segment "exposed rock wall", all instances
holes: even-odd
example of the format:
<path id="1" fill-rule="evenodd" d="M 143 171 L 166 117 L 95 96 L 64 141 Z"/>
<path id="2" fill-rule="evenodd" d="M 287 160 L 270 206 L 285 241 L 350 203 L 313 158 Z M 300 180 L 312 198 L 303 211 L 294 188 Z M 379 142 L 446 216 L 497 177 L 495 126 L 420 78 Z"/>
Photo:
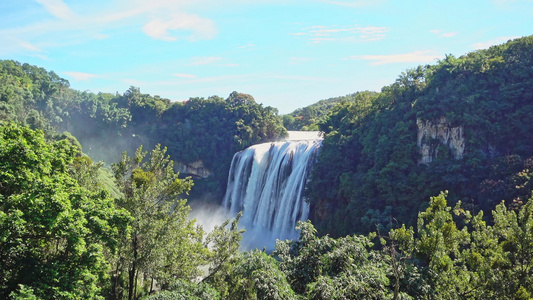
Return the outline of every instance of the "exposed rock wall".
<path id="1" fill-rule="evenodd" d="M 202 161 L 198 160 L 190 163 L 182 163 L 178 162 L 177 165 L 177 171 L 181 173 L 182 174 L 191 176 L 199 178 L 206 178 L 214 174 L 213 173 L 213 172 L 205 168 Z"/>
<path id="2" fill-rule="evenodd" d="M 438 150 L 439 146 L 443 145 L 448 147 L 452 155 L 456 159 L 460 159 L 463 157 L 465 148 L 465 141 L 462 126 L 456 127 L 452 127 L 445 117 L 441 117 L 439 120 L 433 121 L 429 120 L 425 121 L 417 119 L 418 132 L 417 141 L 418 146 L 422 155 L 420 163 L 428 164 L 439 155 Z"/>

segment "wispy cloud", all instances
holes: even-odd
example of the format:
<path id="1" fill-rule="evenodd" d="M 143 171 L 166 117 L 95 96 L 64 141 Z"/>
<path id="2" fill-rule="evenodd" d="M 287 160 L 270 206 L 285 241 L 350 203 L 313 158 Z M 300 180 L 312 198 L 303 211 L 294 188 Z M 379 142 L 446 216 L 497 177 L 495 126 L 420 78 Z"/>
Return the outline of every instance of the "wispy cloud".
<path id="1" fill-rule="evenodd" d="M 471 47 L 476 50 L 485 49 L 490 47 L 491 46 L 501 44 L 513 39 L 519 38 L 519 36 L 503 36 L 505 37 L 500 37 L 484 42 L 480 42 L 472 44 Z"/>
<path id="2" fill-rule="evenodd" d="M 360 8 L 358 7 L 374 6 L 379 5 L 385 2 L 385 0 L 358 0 L 354 1 L 354 0 L 349 1 L 329 0 L 317 0 L 317 1 L 330 4 L 342 6 Z"/>
<path id="3" fill-rule="evenodd" d="M 255 44 L 245 44 L 247 45 L 242 45 L 237 47 L 238 49 L 242 49 L 251 48 L 255 47 Z"/>
<path id="4" fill-rule="evenodd" d="M 212 57 L 195 57 L 191 58 L 189 63 L 186 65 L 193 66 L 205 66 L 210 65 L 208 66 L 227 67 L 236 67 L 241 66 L 238 64 L 229 62 L 225 62 L 223 57 L 210 56 Z"/>
<path id="5" fill-rule="evenodd" d="M 0 54 L 5 51 L 7 54 L 11 51 L 16 51 L 20 53 L 24 53 L 29 56 L 36 57 L 40 58 L 44 60 L 48 60 L 49 59 L 46 55 L 47 52 L 40 47 L 30 42 L 24 41 L 10 37 L 8 37 L 9 43 L 5 43 L 4 47 L 0 47 Z"/>
<path id="6" fill-rule="evenodd" d="M 179 39 L 175 36 L 171 35 L 169 31 L 174 30 L 184 30 L 192 32 L 186 39 L 191 40 L 211 39 L 218 33 L 214 22 L 209 19 L 203 18 L 196 15 L 191 15 L 183 13 L 176 13 L 167 19 L 161 18 L 156 18 L 147 23 L 143 28 L 143 32 L 152 38 L 168 41 L 175 41 Z"/>
<path id="7" fill-rule="evenodd" d="M 447 37 L 445 38 L 453 37 L 457 35 L 457 32 L 445 32 L 442 30 L 434 29 L 436 30 L 430 30 L 430 32 L 434 34 L 439 36 L 440 37 Z"/>
<path id="8" fill-rule="evenodd" d="M 92 36 L 94 39 L 101 40 L 110 38 L 110 36 L 106 34 L 101 33 L 97 33 Z"/>
<path id="9" fill-rule="evenodd" d="M 66 72 L 62 72 L 62 73 L 71 78 L 77 81 L 82 81 L 89 80 L 95 78 L 99 78 L 102 76 L 98 75 L 89 73 L 73 71 L 64 71 Z"/>
<path id="10" fill-rule="evenodd" d="M 196 75 L 188 74 L 178 73 L 173 74 L 171 75 L 177 77 L 182 78 L 197 78 L 197 76 Z"/>
<path id="11" fill-rule="evenodd" d="M 167 41 L 185 40 L 192 41 L 214 38 L 218 32 L 216 25 L 211 19 L 188 13 L 186 9 L 193 4 L 193 0 L 120 0 L 110 1 L 105 5 L 82 10 L 77 2 L 68 2 L 64 0 L 36 0 L 46 13 L 54 17 L 54 20 L 35 19 L 35 22 L 17 27 L 7 28 L 0 28 L 0 40 L 13 39 L 22 39 L 35 43 L 39 41 L 45 49 L 60 45 L 85 43 L 94 40 L 112 38 L 102 31 L 111 32 L 116 29 L 123 28 L 139 28 L 147 35 L 156 39 Z M 0 45 L 0 52 L 5 53 L 17 53 L 25 49 L 22 45 Z"/>
<path id="12" fill-rule="evenodd" d="M 37 3 L 41 4 L 47 11 L 55 17 L 61 20 L 71 20 L 76 18 L 77 16 L 75 12 L 71 10 L 69 6 L 65 4 L 62 0 L 37 0 Z"/>
<path id="13" fill-rule="evenodd" d="M 356 28 L 356 31 L 360 32 L 361 36 L 360 37 L 364 40 L 370 41 L 383 39 L 386 36 L 385 33 L 390 30 L 386 27 L 377 27 L 369 26 L 367 27 L 360 27 Z"/>
<path id="14" fill-rule="evenodd" d="M 402 54 L 380 55 L 362 55 L 352 56 L 345 59 L 358 60 L 364 60 L 371 61 L 371 65 L 378 65 L 398 63 L 428 63 L 433 62 L 438 59 L 442 58 L 442 55 L 438 55 L 433 51 L 418 51 L 407 53 Z"/>
<path id="15" fill-rule="evenodd" d="M 213 64 L 222 60 L 222 57 L 193 57 L 190 63 L 188 64 L 194 66 L 205 65 L 209 65 Z"/>
<path id="16" fill-rule="evenodd" d="M 384 27 L 367 26 L 365 27 L 355 25 L 353 26 L 343 26 L 335 25 L 327 26 L 320 25 L 303 28 L 301 31 L 289 34 L 298 38 L 306 38 L 314 43 L 319 43 L 329 41 L 373 41 L 380 40 L 386 37 L 386 32 L 388 32 L 390 28 Z"/>
<path id="17" fill-rule="evenodd" d="M 225 67 L 238 67 L 241 65 L 234 63 L 227 63 L 225 64 L 221 64 L 218 66 Z"/>
<path id="18" fill-rule="evenodd" d="M 499 5 L 504 5 L 516 2 L 525 2 L 523 3 L 531 2 L 529 3 L 533 2 L 533 0 L 493 0 L 493 2 Z"/>
<path id="19" fill-rule="evenodd" d="M 19 44 L 22 48 L 35 52 L 45 52 L 42 49 L 31 43 L 24 41 L 20 41 Z"/>

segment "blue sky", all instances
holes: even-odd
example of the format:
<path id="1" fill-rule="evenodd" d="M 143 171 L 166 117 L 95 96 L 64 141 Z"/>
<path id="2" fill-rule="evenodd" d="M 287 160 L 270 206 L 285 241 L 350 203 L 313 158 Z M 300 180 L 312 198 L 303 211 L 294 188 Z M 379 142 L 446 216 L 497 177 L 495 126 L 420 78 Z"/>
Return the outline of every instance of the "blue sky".
<path id="1" fill-rule="evenodd" d="M 393 83 L 401 72 L 419 65 L 432 64 L 447 54 L 461 55 L 515 38 L 533 34 L 533 0 L 449 0 L 445 1 L 379 0 L 158 0 L 1 0 L 0 5 L 0 59 L 12 59 L 46 68 L 69 80 L 72 89 L 122 93 L 132 86 L 140 87 L 141 92 L 181 101 L 194 97 L 220 96 L 226 98 L 233 90 L 250 94 L 260 103 L 278 108 L 281 113 L 287 113 L 320 100 L 364 90 L 379 91 L 383 86 Z"/>

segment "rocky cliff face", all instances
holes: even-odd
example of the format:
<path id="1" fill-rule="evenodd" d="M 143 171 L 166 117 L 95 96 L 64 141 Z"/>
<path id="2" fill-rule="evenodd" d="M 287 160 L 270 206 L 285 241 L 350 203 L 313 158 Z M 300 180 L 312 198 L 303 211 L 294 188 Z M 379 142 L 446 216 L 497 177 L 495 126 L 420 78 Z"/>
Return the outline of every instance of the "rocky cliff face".
<path id="1" fill-rule="evenodd" d="M 198 160 L 190 163 L 182 163 L 178 162 L 177 165 L 177 171 L 184 175 L 193 176 L 191 177 L 200 178 L 205 178 L 209 177 L 214 174 L 213 173 L 213 172 L 205 168 L 202 161 Z"/>
<path id="2" fill-rule="evenodd" d="M 425 121 L 417 119 L 418 132 L 417 141 L 418 146 L 422 155 L 420 163 L 428 164 L 429 163 L 439 156 L 439 150 L 440 146 L 446 146 L 451 154 L 456 159 L 462 159 L 465 149 L 465 141 L 463 133 L 463 126 L 456 127 L 452 127 L 445 117 L 441 117 L 440 119 L 432 121 Z"/>

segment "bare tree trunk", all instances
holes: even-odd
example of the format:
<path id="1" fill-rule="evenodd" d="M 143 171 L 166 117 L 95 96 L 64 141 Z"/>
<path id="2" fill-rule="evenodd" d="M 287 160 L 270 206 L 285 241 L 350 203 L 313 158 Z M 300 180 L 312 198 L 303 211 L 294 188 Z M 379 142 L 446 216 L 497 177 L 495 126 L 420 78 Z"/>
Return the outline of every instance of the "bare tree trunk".
<path id="1" fill-rule="evenodd" d="M 121 262 L 121 258 L 117 263 L 115 271 L 113 275 L 113 280 L 111 294 L 111 299 L 118 299 L 117 290 L 118 283 L 119 277 L 119 273 Z"/>
<path id="2" fill-rule="evenodd" d="M 390 252 L 392 265 L 392 269 L 394 274 L 395 279 L 394 294 L 393 300 L 397 300 L 399 295 L 400 281 L 400 276 L 401 276 L 400 272 L 400 268 L 399 264 L 397 260 L 397 254 L 394 242 L 390 247 Z"/>
<path id="3" fill-rule="evenodd" d="M 134 257 L 131 268 L 129 270 L 129 277 L 128 296 L 128 300 L 133 300 L 136 291 L 135 286 L 136 288 L 136 281 L 137 267 L 136 265 L 138 256 L 137 249 L 137 236 L 134 236 L 132 242 Z"/>
<path id="4" fill-rule="evenodd" d="M 135 281 L 134 293 L 135 297 L 137 294 L 137 287 L 138 277 L 139 271 L 138 268 L 135 274 L 135 278 L 134 282 Z M 136 297 L 134 298 L 137 299 Z"/>
<path id="5" fill-rule="evenodd" d="M 135 276 L 136 270 L 135 263 L 134 261 L 131 268 L 130 268 L 128 276 L 129 276 L 128 295 L 128 300 L 133 300 L 134 298 L 134 292 L 135 280 Z"/>

